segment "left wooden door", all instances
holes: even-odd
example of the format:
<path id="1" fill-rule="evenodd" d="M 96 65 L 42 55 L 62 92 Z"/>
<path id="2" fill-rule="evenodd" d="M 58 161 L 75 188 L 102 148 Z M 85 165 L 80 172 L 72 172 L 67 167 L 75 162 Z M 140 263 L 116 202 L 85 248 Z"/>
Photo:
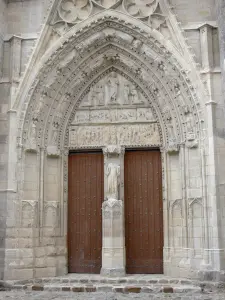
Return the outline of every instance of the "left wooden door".
<path id="1" fill-rule="evenodd" d="M 69 273 L 100 273 L 101 265 L 102 233 L 102 214 L 101 212 L 102 202 L 104 198 L 104 165 L 102 152 L 91 152 L 87 153 L 73 153 L 69 155 L 69 161 L 68 196 L 68 269 Z"/>

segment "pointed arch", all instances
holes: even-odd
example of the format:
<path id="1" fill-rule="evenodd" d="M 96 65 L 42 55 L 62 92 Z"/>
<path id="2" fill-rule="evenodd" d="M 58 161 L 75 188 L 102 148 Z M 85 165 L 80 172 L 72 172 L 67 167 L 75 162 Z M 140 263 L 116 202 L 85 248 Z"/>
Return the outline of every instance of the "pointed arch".
<path id="1" fill-rule="evenodd" d="M 172 44 L 168 41 L 158 32 L 150 28 L 139 21 L 130 17 L 130 22 L 126 21 L 128 17 L 121 13 L 104 11 L 74 27 L 51 48 L 43 56 L 30 77 L 29 91 L 23 90 L 23 96 L 19 92 L 20 99 L 21 115 L 19 127 L 23 130 L 19 133 L 21 145 L 26 143 L 32 130 L 37 130 L 37 146 L 46 147 L 48 142 L 48 135 L 54 118 L 61 120 L 61 125 L 58 120 L 55 125 L 60 128 L 61 136 L 66 134 L 65 127 L 65 121 L 69 122 L 67 108 L 59 113 L 57 109 L 64 97 L 71 97 L 71 113 L 77 107 L 79 98 L 89 89 L 92 81 L 106 69 L 112 67 L 120 69 L 138 83 L 139 88 L 153 107 L 162 130 L 163 140 L 163 146 L 169 149 L 186 142 L 191 147 L 197 147 L 199 136 L 202 130 L 202 124 L 200 114 L 202 110 L 202 105 L 198 99 L 190 79 L 185 69 L 186 65 L 182 58 Z M 102 61 L 100 66 L 92 65 L 96 57 Z M 62 138 L 58 142 L 60 149 L 64 143 Z M 29 128 L 29 124 L 33 124 L 33 129 Z M 15 106 L 20 105 L 17 101 Z"/>

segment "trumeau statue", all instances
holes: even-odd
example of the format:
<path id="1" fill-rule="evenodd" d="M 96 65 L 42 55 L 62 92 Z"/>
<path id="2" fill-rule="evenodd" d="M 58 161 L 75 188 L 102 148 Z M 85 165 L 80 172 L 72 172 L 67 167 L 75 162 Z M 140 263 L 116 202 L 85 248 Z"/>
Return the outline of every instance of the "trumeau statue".
<path id="1" fill-rule="evenodd" d="M 118 191 L 119 185 L 119 180 L 120 170 L 120 166 L 117 165 L 112 163 L 109 163 L 106 170 L 107 180 L 107 197 L 109 198 L 113 198 L 118 200 L 119 195 Z"/>

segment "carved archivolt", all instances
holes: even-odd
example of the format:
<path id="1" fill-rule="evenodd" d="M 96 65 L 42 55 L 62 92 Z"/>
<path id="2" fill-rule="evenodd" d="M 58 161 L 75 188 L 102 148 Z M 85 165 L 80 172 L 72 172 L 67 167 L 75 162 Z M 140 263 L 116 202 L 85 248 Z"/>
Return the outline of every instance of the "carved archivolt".
<path id="1" fill-rule="evenodd" d="M 128 121 L 143 118 L 150 122 L 153 120 L 158 123 L 161 146 L 170 149 L 179 149 L 178 144 L 185 143 L 191 147 L 197 147 L 201 129 L 198 114 L 201 107 L 187 74 L 182 67 L 175 56 L 161 44 L 153 32 L 148 32 L 135 27 L 130 23 L 126 23 L 122 17 L 117 12 L 116 16 L 105 14 L 104 18 L 95 16 L 95 23 L 90 26 L 85 26 L 77 32 L 72 31 L 62 38 L 61 46 L 54 51 L 47 60 L 43 58 L 39 74 L 31 87 L 26 100 L 29 104 L 24 118 L 22 117 L 19 127 L 23 127 L 23 135 L 19 141 L 28 148 L 50 147 L 62 151 L 65 146 L 69 147 L 69 128 L 76 118 L 77 122 L 86 122 L 86 118 L 90 118 L 96 122 L 101 121 L 108 116 L 109 110 L 102 111 L 101 115 L 93 111 L 86 114 L 82 111 L 78 112 L 81 102 L 85 107 L 91 101 L 100 107 L 105 105 L 105 95 L 107 92 L 110 107 L 118 104 L 120 95 L 118 78 L 123 77 L 123 105 L 136 105 L 139 109 L 131 109 L 121 113 L 119 118 Z M 145 110 L 145 118 L 141 109 L 141 105 L 146 103 L 150 113 Z"/>

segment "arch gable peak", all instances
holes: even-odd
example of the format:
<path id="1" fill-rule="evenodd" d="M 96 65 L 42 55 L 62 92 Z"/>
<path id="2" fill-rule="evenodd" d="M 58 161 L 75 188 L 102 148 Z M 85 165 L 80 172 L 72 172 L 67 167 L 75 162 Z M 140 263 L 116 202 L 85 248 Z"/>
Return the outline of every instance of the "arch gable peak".
<path id="1" fill-rule="evenodd" d="M 52 26 L 49 26 L 49 22 L 51 25 L 51 17 L 48 20 L 45 30 L 43 29 L 39 42 L 34 52 L 33 57 L 18 90 L 18 95 L 14 106 L 17 110 L 21 101 L 23 102 L 26 95 L 35 83 L 38 79 L 38 76 L 42 74 L 42 70 L 46 68 L 51 68 L 53 63 L 57 61 L 60 54 L 63 56 L 63 52 L 67 52 L 68 48 L 71 52 L 70 45 L 76 44 L 77 40 L 88 40 L 90 36 L 102 30 L 102 27 L 110 26 L 114 24 L 118 29 L 123 32 L 125 28 L 131 36 L 135 37 L 137 35 L 143 38 L 154 46 L 160 52 L 164 55 L 171 53 L 180 66 L 180 69 L 184 70 L 188 70 L 190 66 L 189 61 L 187 64 L 187 57 L 182 56 L 180 52 L 177 49 L 169 39 L 164 37 L 157 29 L 155 29 L 148 24 L 143 23 L 141 19 L 138 19 L 128 15 L 123 12 L 112 10 L 102 10 L 99 12 L 89 17 L 81 22 L 73 24 L 69 31 L 56 39 L 52 45 L 48 48 L 46 44 L 46 40 L 51 40 L 51 36 Z M 57 4 L 52 7 L 56 10 Z M 55 12 L 50 12 L 52 17 Z M 167 7 L 164 3 L 161 7 Z M 45 53 L 42 56 L 41 53 Z"/>
<path id="2" fill-rule="evenodd" d="M 158 91 L 163 90 L 164 94 L 160 98 L 170 99 L 170 104 L 165 106 L 161 113 L 166 119 L 165 123 L 170 124 L 167 128 L 167 132 L 170 131 L 170 136 L 174 135 L 174 131 L 179 132 L 179 138 L 175 137 L 171 138 L 171 150 L 176 152 L 178 148 L 175 141 L 179 140 L 180 143 L 188 139 L 190 147 L 195 147 L 199 144 L 195 140 L 197 135 L 201 129 L 196 129 L 194 134 L 189 134 L 189 138 L 187 138 L 187 128 L 196 123 L 200 126 L 198 111 L 200 108 L 197 94 L 195 93 L 190 74 L 186 69 L 187 64 L 184 59 L 170 41 L 164 37 L 161 33 L 138 20 L 123 13 L 109 10 L 105 10 L 75 25 L 50 48 L 46 52 L 39 61 L 33 70 L 33 74 L 28 77 L 28 89 L 21 91 L 23 100 L 27 103 L 28 109 L 21 114 L 26 115 L 26 120 L 21 119 L 22 127 L 39 121 L 30 111 L 35 108 L 38 102 L 42 104 L 42 96 L 48 100 L 48 115 L 51 117 L 56 112 L 55 108 L 63 98 L 59 90 L 64 90 L 64 95 L 71 94 L 67 89 L 65 83 L 66 79 L 72 87 L 76 80 L 80 81 L 81 90 L 88 78 L 85 73 L 96 73 L 96 66 L 89 68 L 90 64 L 96 56 L 108 60 L 108 63 L 114 65 L 118 62 L 116 57 L 120 54 L 119 63 L 129 60 L 128 70 L 135 71 L 130 65 L 136 65 L 136 72 L 141 74 L 135 74 L 137 80 L 143 84 L 144 80 L 139 75 L 145 73 L 147 78 L 149 78 L 150 70 L 155 69 L 154 80 L 144 83 L 146 93 L 155 94 L 153 98 L 155 99 L 159 97 Z M 38 135 L 45 139 L 49 138 L 45 137 L 51 130 L 44 126 L 46 132 Z M 113 50 L 115 54 L 110 56 L 107 52 Z M 173 73 L 175 80 L 170 80 Z M 49 76 L 50 82 L 45 84 Z M 47 118 L 48 125 L 52 122 Z M 53 87 L 58 85 L 58 90 Z M 196 111 L 194 116 L 191 111 Z M 54 109 L 53 113 L 50 109 Z M 26 129 L 28 134 L 29 129 Z"/>

